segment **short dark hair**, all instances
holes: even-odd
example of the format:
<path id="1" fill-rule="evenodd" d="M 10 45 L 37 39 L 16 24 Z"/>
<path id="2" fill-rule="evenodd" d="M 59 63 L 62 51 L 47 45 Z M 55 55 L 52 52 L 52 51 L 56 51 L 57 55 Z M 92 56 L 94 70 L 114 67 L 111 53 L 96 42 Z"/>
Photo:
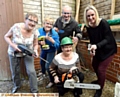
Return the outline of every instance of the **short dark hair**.
<path id="1" fill-rule="evenodd" d="M 25 15 L 25 19 L 28 19 L 29 16 L 36 18 L 37 18 L 38 21 L 38 16 L 36 14 L 29 12 Z"/>

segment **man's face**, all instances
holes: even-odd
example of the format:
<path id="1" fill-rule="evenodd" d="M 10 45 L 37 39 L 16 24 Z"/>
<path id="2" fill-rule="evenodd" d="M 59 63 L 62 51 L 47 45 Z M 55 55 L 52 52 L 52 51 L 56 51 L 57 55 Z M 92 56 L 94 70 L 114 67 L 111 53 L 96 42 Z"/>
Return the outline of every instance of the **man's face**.
<path id="1" fill-rule="evenodd" d="M 63 19 L 66 21 L 68 21 L 70 19 L 71 15 L 71 10 L 68 8 L 64 8 L 62 14 Z"/>

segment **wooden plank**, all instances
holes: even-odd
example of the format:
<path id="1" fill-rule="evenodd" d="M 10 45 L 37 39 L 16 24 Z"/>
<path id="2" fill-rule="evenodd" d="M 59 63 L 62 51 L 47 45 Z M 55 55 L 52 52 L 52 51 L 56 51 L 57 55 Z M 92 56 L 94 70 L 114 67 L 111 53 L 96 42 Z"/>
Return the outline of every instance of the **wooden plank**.
<path id="1" fill-rule="evenodd" d="M 94 0 L 90 0 L 90 4 L 93 5 Z"/>
<path id="2" fill-rule="evenodd" d="M 110 26 L 111 29 L 114 33 L 116 31 L 120 31 L 120 25 L 112 25 L 114 26 Z"/>
<path id="3" fill-rule="evenodd" d="M 62 3 L 63 5 L 62 0 L 60 0 L 60 12 L 59 14 L 61 17 L 62 13 Z"/>
<path id="4" fill-rule="evenodd" d="M 110 18 L 111 20 L 113 16 L 115 11 L 115 0 L 112 0 L 111 7 L 111 13 Z"/>
<path id="5" fill-rule="evenodd" d="M 7 4 L 6 2 L 6 9 L 7 17 L 6 15 L 7 19 L 6 22 L 7 20 L 8 29 L 14 24 L 13 21 L 14 21 L 13 18 L 13 13 L 12 15 L 13 11 L 12 8 L 12 4 L 10 0 L 6 0 Z"/>
<path id="6" fill-rule="evenodd" d="M 44 0 L 41 0 L 41 6 L 42 4 L 41 9 L 41 21 L 43 27 L 44 17 Z"/>
<path id="7" fill-rule="evenodd" d="M 80 0 L 76 0 L 76 11 L 75 20 L 78 21 L 79 14 L 80 6 Z"/>
<path id="8" fill-rule="evenodd" d="M 22 6 L 23 4 L 21 3 L 20 7 L 19 6 L 19 5 L 18 1 L 21 1 L 19 0 L 0 0 L 0 42 L 1 40 L 0 47 L 0 51 L 1 49 L 0 56 L 0 80 L 11 80 L 11 75 L 9 63 L 7 51 L 8 47 L 8 44 L 5 42 L 4 37 L 5 33 L 7 33 L 7 32 L 13 24 L 19 21 L 23 13 L 19 11 L 20 10 L 18 9 L 23 7 Z"/>
<path id="9" fill-rule="evenodd" d="M 18 17 L 19 22 L 23 22 L 24 21 L 24 17 L 23 6 L 23 0 L 19 0 L 18 3 L 19 8 L 18 6 L 19 10 L 19 13 L 18 11 L 19 17 L 18 15 L 19 19 Z"/>
<path id="10" fill-rule="evenodd" d="M 7 18 L 6 7 L 6 3 L 8 3 L 4 0 L 1 0 L 0 3 L 1 7 L 0 5 L 1 9 L 0 7 L 1 11 L 0 9 L 1 15 L 1 22 L 2 26 L 1 24 L 0 35 L 0 43 L 1 41 L 0 46 L 1 44 L 0 48 L 1 52 L 0 53 L 0 80 L 10 80 L 11 79 L 11 75 L 9 65 L 7 53 L 7 46 L 6 48 L 7 44 L 4 40 L 4 35 L 7 31 L 8 29 Z"/>

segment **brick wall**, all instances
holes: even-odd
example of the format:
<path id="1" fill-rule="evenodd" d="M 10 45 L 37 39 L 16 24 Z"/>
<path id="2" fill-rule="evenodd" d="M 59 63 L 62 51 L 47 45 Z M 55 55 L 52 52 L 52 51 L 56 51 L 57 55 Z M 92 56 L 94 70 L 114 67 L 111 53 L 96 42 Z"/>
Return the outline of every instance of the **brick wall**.
<path id="1" fill-rule="evenodd" d="M 110 63 L 106 73 L 106 78 L 111 81 L 114 82 L 118 81 L 117 76 L 118 73 L 120 76 L 120 47 L 119 44 L 117 48 L 118 50 L 117 54 L 115 54 L 115 55 L 111 63 Z M 84 59 L 85 67 L 93 71 L 93 69 L 91 63 L 91 58 L 89 53 L 87 49 L 87 46 L 88 42 L 79 42 L 78 45 L 77 50 L 78 48 L 78 53 L 81 52 L 82 56 L 83 61 Z"/>

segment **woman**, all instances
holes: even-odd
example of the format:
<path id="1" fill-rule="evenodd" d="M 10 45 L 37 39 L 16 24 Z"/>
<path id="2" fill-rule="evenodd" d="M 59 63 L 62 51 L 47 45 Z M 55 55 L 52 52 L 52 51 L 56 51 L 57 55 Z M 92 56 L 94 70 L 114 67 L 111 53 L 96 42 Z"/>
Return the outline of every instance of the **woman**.
<path id="1" fill-rule="evenodd" d="M 44 77 L 46 73 L 46 69 L 50 79 L 50 81 L 48 85 L 47 84 L 46 88 L 51 88 L 49 87 L 53 86 L 53 82 L 54 82 L 50 73 L 49 72 L 49 67 L 55 55 L 55 53 L 59 46 L 60 42 L 59 43 L 59 38 L 58 34 L 53 28 L 53 19 L 49 17 L 47 18 L 45 18 L 44 25 L 44 27 L 38 29 L 39 31 L 39 35 L 40 33 L 38 40 L 39 38 L 39 43 L 41 46 L 41 58 L 45 59 L 45 60 L 49 62 L 46 62 L 43 60 L 40 61 L 41 69 L 42 67 L 42 73 Z"/>
<path id="2" fill-rule="evenodd" d="M 105 81 L 106 76 L 105 73 L 106 75 L 106 70 L 109 64 L 112 60 L 114 56 L 114 55 L 117 51 L 117 46 L 111 30 L 109 25 L 105 19 L 99 18 L 99 16 L 97 10 L 94 6 L 89 6 L 85 8 L 84 13 L 84 21 L 86 25 L 88 34 L 90 39 L 90 45 L 91 43 L 90 49 L 90 53 L 93 57 L 92 64 L 94 70 L 96 74 L 98 79 L 97 80 L 92 82 L 92 83 L 96 83 L 100 85 L 101 87 L 101 89 L 100 90 L 96 90 L 96 92 L 94 96 L 95 97 L 99 97 L 101 96 Z"/>
<path id="3" fill-rule="evenodd" d="M 77 68 L 77 72 L 75 73 L 74 74 L 78 76 L 79 83 L 80 82 L 82 83 L 84 79 L 84 75 L 80 72 L 81 70 L 79 58 L 78 54 L 75 52 L 73 52 L 73 45 L 72 47 L 73 43 L 72 40 L 68 37 L 64 37 L 61 41 L 61 46 L 62 52 L 56 55 L 54 59 L 53 60 L 52 64 L 50 66 L 50 71 L 52 75 L 54 78 L 54 82 L 55 82 L 58 89 L 58 92 L 60 96 L 62 96 L 69 90 L 66 88 L 64 88 L 64 83 L 66 79 L 66 76 L 64 79 L 64 74 L 68 74 L 69 73 L 73 75 L 73 71 L 75 67 Z M 82 94 L 82 89 L 78 88 L 77 88 L 73 89 L 73 91 L 74 97 L 80 97 L 78 96 Z"/>
<path id="4" fill-rule="evenodd" d="M 38 23 L 38 19 L 37 15 L 36 15 L 32 13 L 27 13 L 25 17 L 25 22 L 23 23 L 17 23 L 13 25 L 10 29 L 5 35 L 4 37 L 6 41 L 9 45 L 8 50 L 9 59 L 10 63 L 10 67 L 12 75 L 12 79 L 13 79 L 14 86 L 12 90 L 12 94 L 13 93 L 17 92 L 18 88 L 20 88 L 21 83 L 20 82 L 20 62 L 22 57 L 24 60 L 25 65 L 26 69 L 29 79 L 30 86 L 32 94 L 33 93 L 34 93 L 38 92 L 37 81 L 36 72 L 34 66 L 34 57 L 32 56 L 27 55 L 23 54 L 21 50 L 18 47 L 19 44 L 25 45 L 27 48 L 35 50 L 34 51 L 37 58 L 38 56 L 38 51 L 37 53 L 38 45 L 38 36 L 39 32 L 35 29 L 36 24 Z"/>

